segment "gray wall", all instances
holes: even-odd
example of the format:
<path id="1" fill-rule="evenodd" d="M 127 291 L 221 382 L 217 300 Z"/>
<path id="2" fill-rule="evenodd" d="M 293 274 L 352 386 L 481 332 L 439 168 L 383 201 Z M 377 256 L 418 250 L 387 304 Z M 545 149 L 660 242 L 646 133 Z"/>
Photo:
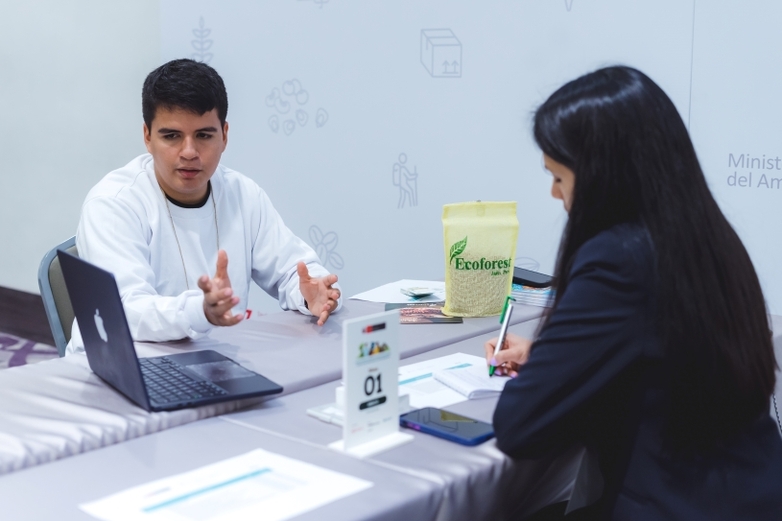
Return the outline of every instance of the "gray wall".
<path id="1" fill-rule="evenodd" d="M 224 77 L 229 91 L 231 133 L 223 163 L 247 174 L 265 188 L 290 227 L 319 250 L 327 266 L 339 275 L 349 295 L 398 278 L 442 278 L 444 265 L 440 217 L 442 204 L 474 199 L 518 201 L 520 263 L 550 271 L 566 214 L 548 195 L 550 179 L 541 169 L 540 155 L 529 135 L 530 112 L 563 82 L 606 64 L 623 63 L 641 68 L 666 90 L 688 125 L 713 192 L 744 241 L 756 265 L 772 312 L 782 313 L 782 243 L 775 232 L 782 215 L 782 102 L 782 69 L 775 66 L 782 43 L 782 4 L 768 0 L 425 0 L 231 0 L 55 1 L 15 2 L 1 0 L 0 37 L 3 171 L 0 216 L 4 253 L 0 259 L 0 285 L 36 292 L 37 263 L 48 248 L 74 233 L 83 196 L 100 177 L 144 151 L 141 139 L 140 89 L 144 76 L 163 60 L 187 56 L 210 62 Z M 436 58 L 449 69 L 434 69 L 421 61 L 433 55 L 421 35 L 427 29 L 451 30 L 455 45 Z M 401 165 L 417 174 L 415 205 L 394 182 L 393 169 Z M 250 302 L 252 308 L 270 312 L 277 307 L 255 290 Z"/>
<path id="2" fill-rule="evenodd" d="M 224 76 L 229 93 L 231 130 L 224 163 L 255 179 L 266 190 L 291 229 L 321 251 L 321 258 L 339 277 L 348 295 L 394 280 L 443 278 L 445 265 L 441 217 L 443 204 L 477 199 L 518 201 L 520 263 L 551 271 L 565 214 L 560 203 L 549 196 L 551 178 L 541 168 L 541 157 L 530 135 L 530 113 L 561 83 L 605 64 L 626 63 L 643 69 L 664 87 L 686 118 L 688 113 L 692 49 L 693 3 L 680 0 L 515 0 L 393 0 L 292 0 L 259 2 L 252 0 L 161 0 L 162 58 L 194 57 L 210 63 Z M 416 173 L 414 203 L 394 178 L 394 167 L 403 174 Z M 265 311 L 274 308 L 257 291 L 251 293 L 250 306 Z"/>
<path id="3" fill-rule="evenodd" d="M 2 158 L 0 220 L 0 244 L 4 245 L 0 263 L 0 285 L 37 293 L 37 271 L 40 260 L 47 250 L 75 233 L 81 204 L 89 188 L 108 172 L 144 151 L 141 128 L 140 95 L 142 78 L 160 61 L 160 9 L 158 0 L 108 1 L 102 0 L 1 0 L 0 11 L 0 149 Z"/>

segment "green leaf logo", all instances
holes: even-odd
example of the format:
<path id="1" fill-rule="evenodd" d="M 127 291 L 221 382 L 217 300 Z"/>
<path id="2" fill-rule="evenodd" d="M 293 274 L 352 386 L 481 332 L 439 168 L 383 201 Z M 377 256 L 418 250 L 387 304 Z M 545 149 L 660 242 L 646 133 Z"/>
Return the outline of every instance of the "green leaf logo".
<path id="1" fill-rule="evenodd" d="M 459 255 L 465 250 L 467 243 L 467 236 L 462 240 L 457 242 L 451 246 L 449 264 L 452 263 L 454 258 Z"/>

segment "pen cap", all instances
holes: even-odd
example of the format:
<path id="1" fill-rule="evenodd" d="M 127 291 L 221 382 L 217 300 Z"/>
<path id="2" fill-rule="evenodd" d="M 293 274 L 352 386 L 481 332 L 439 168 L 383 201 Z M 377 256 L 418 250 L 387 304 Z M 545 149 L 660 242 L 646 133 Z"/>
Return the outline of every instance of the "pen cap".
<path id="1" fill-rule="evenodd" d="M 467 317 L 496 316 L 502 312 L 506 296 L 510 293 L 513 273 L 513 260 L 515 256 L 519 225 L 516 213 L 516 202 L 484 202 L 478 201 L 444 205 L 442 218 L 443 222 L 446 282 L 446 301 L 443 311 L 446 315 Z"/>
<path id="2" fill-rule="evenodd" d="M 510 295 L 506 297 L 504 305 L 499 319 L 500 323 L 503 323 L 511 305 L 511 301 L 515 301 L 516 300 Z"/>

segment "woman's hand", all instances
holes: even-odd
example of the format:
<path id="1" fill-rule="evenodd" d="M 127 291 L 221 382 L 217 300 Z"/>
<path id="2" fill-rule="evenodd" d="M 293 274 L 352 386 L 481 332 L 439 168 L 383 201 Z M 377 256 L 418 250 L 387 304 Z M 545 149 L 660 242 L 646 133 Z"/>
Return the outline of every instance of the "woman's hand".
<path id="1" fill-rule="evenodd" d="M 508 332 L 501 350 L 495 357 L 494 352 L 499 338 L 494 338 L 485 343 L 485 348 L 487 364 L 495 366 L 495 375 L 507 375 L 513 377 L 517 376 L 519 367 L 527 361 L 531 349 L 532 341 L 515 335 Z"/>

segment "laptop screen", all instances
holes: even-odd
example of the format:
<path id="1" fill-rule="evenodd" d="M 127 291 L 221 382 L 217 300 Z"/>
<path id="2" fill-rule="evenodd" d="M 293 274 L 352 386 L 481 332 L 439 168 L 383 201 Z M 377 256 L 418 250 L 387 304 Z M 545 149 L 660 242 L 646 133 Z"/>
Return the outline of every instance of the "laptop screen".
<path id="1" fill-rule="evenodd" d="M 110 273 L 63 251 L 58 251 L 58 256 L 63 272 L 66 285 L 83 340 L 90 368 L 101 378 L 143 408 L 150 410 L 148 398 L 118 289 L 114 276 Z"/>

